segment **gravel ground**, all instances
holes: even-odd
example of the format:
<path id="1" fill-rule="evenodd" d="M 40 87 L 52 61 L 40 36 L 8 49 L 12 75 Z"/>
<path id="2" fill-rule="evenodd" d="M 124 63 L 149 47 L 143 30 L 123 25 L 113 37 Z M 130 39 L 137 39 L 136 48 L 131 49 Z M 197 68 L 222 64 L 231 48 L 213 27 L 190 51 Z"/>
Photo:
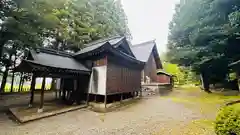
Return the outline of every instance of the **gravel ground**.
<path id="1" fill-rule="evenodd" d="M 17 94 L 6 95 L 0 96 L 0 112 L 6 110 L 8 108 L 21 105 L 28 105 L 30 98 L 30 93 L 20 94 L 19 94 L 15 93 Z M 55 99 L 55 92 L 45 92 L 44 95 L 44 100 L 47 101 Z M 40 93 L 35 93 L 34 98 L 34 102 L 38 102 L 39 104 L 40 100 Z"/>
<path id="2" fill-rule="evenodd" d="M 187 108 L 183 105 L 179 103 L 176 103 L 166 98 L 161 98 L 157 96 L 152 96 L 154 97 L 149 97 L 142 100 L 137 103 L 127 106 L 117 111 L 104 114 L 100 113 L 97 113 L 84 109 L 44 119 L 32 122 L 22 125 L 18 125 L 10 120 L 8 119 L 6 115 L 0 114 L 0 135 L 65 135 L 148 135 L 152 134 L 161 135 L 173 135 L 190 134 L 188 135 L 199 134 L 194 131 L 190 131 L 190 129 L 185 129 L 190 122 L 194 120 L 202 119 L 204 117 L 196 111 Z M 204 133 L 207 135 L 213 135 L 210 133 Z"/>

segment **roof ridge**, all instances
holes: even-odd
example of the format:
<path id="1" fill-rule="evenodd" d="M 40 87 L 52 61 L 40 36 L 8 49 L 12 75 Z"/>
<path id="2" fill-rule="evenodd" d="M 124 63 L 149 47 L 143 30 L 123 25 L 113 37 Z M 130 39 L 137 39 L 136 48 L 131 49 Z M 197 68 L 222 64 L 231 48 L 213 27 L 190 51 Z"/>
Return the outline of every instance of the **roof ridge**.
<path id="1" fill-rule="evenodd" d="M 94 41 L 86 45 L 84 45 L 86 46 L 74 54 L 75 55 L 81 54 L 79 53 L 82 52 L 82 51 L 90 48 L 90 49 L 96 47 L 97 48 L 101 46 L 102 45 L 106 44 L 107 43 L 111 44 L 110 41 L 114 39 L 121 38 L 126 38 L 123 36 L 115 36 L 107 38 L 103 39 L 100 39 L 96 41 Z"/>
<path id="2" fill-rule="evenodd" d="M 147 44 L 148 43 L 152 43 L 150 42 L 155 43 L 156 43 L 155 40 L 156 42 L 155 38 L 154 40 L 147 41 L 140 43 L 132 45 L 132 47 L 142 46 Z"/>
<path id="3" fill-rule="evenodd" d="M 53 49 L 47 48 L 36 48 L 40 50 L 40 52 L 51 54 L 56 55 L 67 57 L 72 57 L 72 55 L 73 54 L 62 51 L 58 51 Z M 38 53 L 37 50 L 36 53 Z"/>
<path id="4" fill-rule="evenodd" d="M 98 43 L 107 42 L 109 40 L 110 40 L 123 37 L 124 36 L 117 35 L 115 36 L 109 37 L 101 39 L 96 40 L 91 42 L 87 44 L 84 45 L 87 47 L 84 47 L 84 48 L 98 44 Z"/>

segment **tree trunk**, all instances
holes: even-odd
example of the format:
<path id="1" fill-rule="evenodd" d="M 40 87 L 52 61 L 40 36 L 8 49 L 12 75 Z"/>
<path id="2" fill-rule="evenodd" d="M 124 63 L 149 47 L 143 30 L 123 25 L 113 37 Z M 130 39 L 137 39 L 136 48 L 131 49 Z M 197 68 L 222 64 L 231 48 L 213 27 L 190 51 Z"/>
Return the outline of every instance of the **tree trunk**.
<path id="1" fill-rule="evenodd" d="M 11 88 L 11 92 L 13 92 L 14 81 L 15 75 L 15 71 L 14 70 L 16 66 L 16 53 L 15 56 L 13 66 L 13 71 L 12 75 Z"/>
<path id="2" fill-rule="evenodd" d="M 1 86 L 0 92 L 4 92 L 4 89 L 6 85 L 8 74 L 9 68 L 7 67 L 3 74 L 3 76 Z"/>
<path id="3" fill-rule="evenodd" d="M 22 80 L 20 84 L 20 92 L 24 91 L 23 90 L 23 87 L 24 83 L 25 79 L 24 81 L 25 74 L 23 72 L 22 77 L 22 79 L 20 80 Z"/>
<path id="4" fill-rule="evenodd" d="M 22 82 L 20 87 L 20 91 L 23 91 L 24 79 L 22 79 Z"/>
<path id="5" fill-rule="evenodd" d="M 208 93 L 211 93 L 209 85 L 210 85 L 208 77 L 205 73 L 201 73 L 200 78 L 201 78 L 201 82 L 203 90 Z"/>
<path id="6" fill-rule="evenodd" d="M 11 86 L 11 90 L 9 91 L 13 92 L 14 80 L 15 76 L 15 72 L 13 71 L 12 75 Z"/>
<path id="7" fill-rule="evenodd" d="M 4 45 L 6 41 L 4 40 L 0 40 L 0 62 L 2 59 L 2 57 Z M 2 35 L 1 38 L 3 38 Z"/>
<path id="8" fill-rule="evenodd" d="M 51 90 L 56 90 L 56 85 L 57 79 L 56 78 L 52 78 L 51 86 Z"/>
<path id="9" fill-rule="evenodd" d="M 21 72 L 19 85 L 18 92 L 22 91 L 19 89 L 21 89 L 21 85 L 23 80 L 23 73 Z"/>
<path id="10" fill-rule="evenodd" d="M 36 77 L 34 73 L 32 76 L 31 86 L 30 89 L 31 93 L 29 106 L 32 107 L 34 99 L 34 94 L 36 81 Z"/>
<path id="11" fill-rule="evenodd" d="M 1 91 L 4 92 L 5 86 L 7 81 L 8 73 L 10 65 L 7 63 L 5 67 L 6 69 L 3 75 L 1 86 L 0 93 Z M 10 54 L 9 59 L 10 62 L 13 54 Z"/>
<path id="12" fill-rule="evenodd" d="M 0 44 L 0 60 L 2 60 L 2 55 L 3 49 L 3 45 Z"/>

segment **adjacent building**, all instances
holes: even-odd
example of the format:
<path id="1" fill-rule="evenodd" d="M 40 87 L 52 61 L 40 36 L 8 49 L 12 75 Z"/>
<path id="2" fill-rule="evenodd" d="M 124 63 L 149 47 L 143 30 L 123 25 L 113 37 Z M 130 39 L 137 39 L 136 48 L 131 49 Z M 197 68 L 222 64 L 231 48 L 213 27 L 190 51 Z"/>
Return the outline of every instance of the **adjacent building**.
<path id="1" fill-rule="evenodd" d="M 170 77 L 172 76 L 164 72 L 161 60 L 158 52 L 157 47 L 155 40 L 151 40 L 153 41 L 150 41 L 135 45 L 131 46 L 132 51 L 138 60 L 144 62 L 144 68 L 142 71 L 141 78 L 142 84 L 151 83 L 170 83 Z"/>

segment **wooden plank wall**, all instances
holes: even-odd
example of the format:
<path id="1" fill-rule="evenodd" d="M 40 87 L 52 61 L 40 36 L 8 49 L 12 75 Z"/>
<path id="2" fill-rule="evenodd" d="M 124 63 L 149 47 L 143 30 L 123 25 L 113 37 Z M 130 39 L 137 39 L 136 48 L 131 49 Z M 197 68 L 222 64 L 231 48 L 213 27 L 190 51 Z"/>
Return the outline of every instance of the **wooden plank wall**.
<path id="1" fill-rule="evenodd" d="M 158 75 L 157 77 L 158 83 L 162 83 L 169 84 L 171 83 L 170 80 L 171 77 L 166 75 Z"/>
<path id="2" fill-rule="evenodd" d="M 114 94 L 132 92 L 138 90 L 140 90 L 141 84 L 141 70 L 139 69 L 134 69 L 123 66 L 122 65 L 113 63 L 108 61 L 107 70 L 107 79 L 106 92 L 109 96 L 109 94 Z"/>
<path id="3" fill-rule="evenodd" d="M 144 69 L 144 80 L 146 83 L 146 76 L 147 76 L 151 78 L 151 82 L 158 82 L 157 71 L 156 63 L 154 58 L 153 54 L 151 54 L 148 61 L 146 63 Z"/>

